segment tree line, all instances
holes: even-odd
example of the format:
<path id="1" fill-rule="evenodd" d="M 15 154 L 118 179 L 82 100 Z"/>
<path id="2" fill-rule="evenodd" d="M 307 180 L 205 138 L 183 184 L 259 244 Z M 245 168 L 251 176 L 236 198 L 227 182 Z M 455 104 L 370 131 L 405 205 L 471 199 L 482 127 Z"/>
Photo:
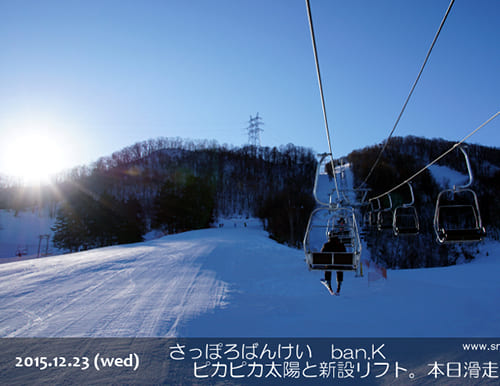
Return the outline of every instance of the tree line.
<path id="1" fill-rule="evenodd" d="M 208 227 L 219 217 L 242 215 L 260 217 L 272 238 L 293 246 L 300 246 L 310 212 L 313 208 L 312 191 L 315 166 L 315 157 L 311 150 L 289 144 L 278 148 L 248 146 L 238 147 L 219 146 L 212 142 L 203 141 L 199 142 L 159 139 L 139 143 L 100 159 L 89 167 L 79 167 L 68 172 L 51 188 L 58 196 L 57 212 L 53 242 L 57 248 L 75 251 L 110 245 L 141 241 L 144 234 L 153 229 L 159 229 L 167 234 Z"/>

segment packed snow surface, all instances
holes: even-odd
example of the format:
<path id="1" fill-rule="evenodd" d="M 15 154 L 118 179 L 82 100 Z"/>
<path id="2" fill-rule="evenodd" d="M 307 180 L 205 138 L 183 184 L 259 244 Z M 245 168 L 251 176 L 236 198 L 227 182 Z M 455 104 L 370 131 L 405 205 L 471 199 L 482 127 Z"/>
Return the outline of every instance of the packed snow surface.
<path id="1" fill-rule="evenodd" d="M 132 245 L 109 247 L 85 252 L 0 264 L 0 337 L 316 337 L 500 337 L 500 281 L 498 277 L 500 265 L 500 243 L 488 242 L 478 246 L 480 253 L 472 263 L 443 268 L 389 271 L 387 279 L 370 280 L 367 267 L 363 278 L 356 278 L 353 273 L 346 273 L 341 296 L 331 296 L 320 282 L 322 272 L 308 272 L 302 252 L 271 241 L 255 220 L 249 220 L 245 228 L 243 221 L 226 221 L 224 227 L 188 232 Z"/>
<path id="2" fill-rule="evenodd" d="M 468 176 L 446 166 L 433 165 L 428 168 L 435 181 L 443 188 L 451 188 L 455 185 L 459 186 L 464 184 L 468 182 Z"/>

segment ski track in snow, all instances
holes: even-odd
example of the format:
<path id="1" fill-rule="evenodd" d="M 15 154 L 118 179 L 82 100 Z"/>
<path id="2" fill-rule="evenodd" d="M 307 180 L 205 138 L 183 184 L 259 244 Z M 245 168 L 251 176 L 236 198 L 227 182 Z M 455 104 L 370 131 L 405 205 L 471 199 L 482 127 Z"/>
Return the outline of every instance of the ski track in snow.
<path id="1" fill-rule="evenodd" d="M 389 271 L 387 280 L 368 281 L 368 268 L 363 278 L 355 278 L 353 273 L 346 273 L 340 297 L 330 295 L 319 282 L 322 273 L 308 271 L 301 251 L 281 245 L 269 239 L 266 233 L 256 226 L 245 228 L 239 224 L 236 229 L 231 222 L 224 228 L 188 232 L 138 244 L 111 247 L 73 254 L 0 264 L 0 337 L 11 337 L 288 337 L 485 337 L 500 336 L 500 282 L 497 277 L 500 266 L 500 243 L 488 241 L 478 246 L 480 253 L 474 262 L 443 268 Z"/>
<path id="2" fill-rule="evenodd" d="M 25 336 L 61 337 L 78 336 L 175 336 L 178 325 L 199 313 L 223 304 L 226 285 L 215 278 L 215 273 L 201 270 L 203 258 L 213 247 L 200 241 L 168 243 L 170 242 L 155 241 L 146 246 L 113 247 L 70 255 L 6 264 L 1 266 L 0 336 L 6 337 Z"/>

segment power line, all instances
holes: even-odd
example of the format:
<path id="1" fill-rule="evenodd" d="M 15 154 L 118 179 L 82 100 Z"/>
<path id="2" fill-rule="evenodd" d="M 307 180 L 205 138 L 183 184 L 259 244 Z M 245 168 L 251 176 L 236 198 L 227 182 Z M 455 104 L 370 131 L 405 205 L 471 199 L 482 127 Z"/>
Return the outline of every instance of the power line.
<path id="1" fill-rule="evenodd" d="M 378 164 L 389 142 L 389 141 L 397 127 L 402 116 L 415 89 L 418 82 L 421 76 L 435 44 L 443 27 L 446 20 L 455 0 L 451 0 L 447 10 L 441 22 L 437 32 L 428 51 L 424 61 L 421 67 L 417 77 L 410 91 L 400 112 L 392 129 L 376 159 L 364 181 L 358 187 L 363 187 L 366 183 L 372 174 L 375 168 Z"/>
<path id="2" fill-rule="evenodd" d="M 499 111 L 491 117 L 486 121 L 470 133 L 461 140 L 453 145 L 453 146 L 431 162 L 407 179 L 391 189 L 382 194 L 379 195 L 368 200 L 369 201 L 380 199 L 380 198 L 393 192 L 412 180 L 444 157 L 452 151 L 462 144 L 469 138 L 478 131 L 484 127 L 500 115 L 500 111 Z"/>
<path id="3" fill-rule="evenodd" d="M 337 181 L 335 173 L 335 168 L 333 158 L 333 153 L 327 116 L 325 101 L 320 70 L 319 61 L 317 50 L 314 30 L 310 4 L 309 0 L 306 0 L 306 4 L 308 16 L 310 30 L 315 62 L 321 100 L 326 133 L 328 144 L 331 160 L 332 173 L 334 178 L 335 188 L 337 195 L 338 200 L 340 201 L 340 196 L 338 188 Z"/>

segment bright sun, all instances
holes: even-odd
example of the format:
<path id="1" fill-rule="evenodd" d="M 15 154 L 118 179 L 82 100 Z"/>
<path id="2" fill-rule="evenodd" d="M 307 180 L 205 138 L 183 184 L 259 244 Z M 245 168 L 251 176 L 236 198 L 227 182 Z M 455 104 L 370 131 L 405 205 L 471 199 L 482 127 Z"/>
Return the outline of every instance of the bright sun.
<path id="1" fill-rule="evenodd" d="M 65 162 L 64 149 L 48 136 L 35 133 L 17 137 L 10 142 L 6 151 L 6 157 L 8 164 L 8 174 L 22 179 L 25 184 L 49 183 L 51 175 L 62 169 Z"/>

